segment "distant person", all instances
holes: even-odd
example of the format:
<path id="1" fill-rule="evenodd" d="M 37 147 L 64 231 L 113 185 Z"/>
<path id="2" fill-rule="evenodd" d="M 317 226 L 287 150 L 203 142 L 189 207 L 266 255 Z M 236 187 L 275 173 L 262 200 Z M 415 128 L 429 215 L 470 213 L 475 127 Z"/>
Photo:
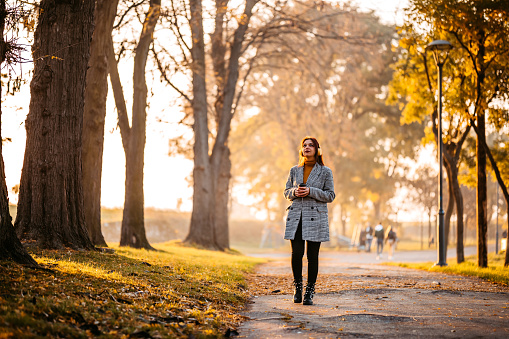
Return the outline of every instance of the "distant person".
<path id="1" fill-rule="evenodd" d="M 318 141 L 311 137 L 305 137 L 301 143 L 299 153 L 299 164 L 291 168 L 286 184 L 284 196 L 293 203 L 288 209 L 285 233 L 284 238 L 290 240 L 292 249 L 291 263 L 295 288 L 294 303 L 303 302 L 304 305 L 312 305 L 318 271 L 318 256 L 321 242 L 329 241 L 329 229 L 327 203 L 332 202 L 335 197 L 332 171 L 324 165 L 321 151 Z M 302 297 L 303 288 L 302 273 L 302 259 L 304 255 L 305 243 L 307 246 L 308 276 L 304 299 Z"/>
<path id="2" fill-rule="evenodd" d="M 365 248 L 366 246 L 366 251 L 369 252 L 371 251 L 371 247 L 373 239 L 373 229 L 370 224 L 368 224 L 365 231 L 366 235 L 366 243 Z"/>
<path id="3" fill-rule="evenodd" d="M 396 232 L 392 226 L 389 226 L 387 234 L 385 241 L 388 245 L 389 246 L 388 253 L 388 259 L 391 260 L 393 259 L 394 252 L 397 240 L 397 236 Z"/>
<path id="4" fill-rule="evenodd" d="M 363 250 L 365 249 L 366 241 L 366 233 L 365 229 L 361 229 L 361 230 L 359 238 L 358 250 Z"/>
<path id="5" fill-rule="evenodd" d="M 379 224 L 375 226 L 374 233 L 374 235 L 377 240 L 377 255 L 376 259 L 379 260 L 381 256 L 383 251 L 384 239 L 384 229 L 381 222 L 379 222 Z"/>

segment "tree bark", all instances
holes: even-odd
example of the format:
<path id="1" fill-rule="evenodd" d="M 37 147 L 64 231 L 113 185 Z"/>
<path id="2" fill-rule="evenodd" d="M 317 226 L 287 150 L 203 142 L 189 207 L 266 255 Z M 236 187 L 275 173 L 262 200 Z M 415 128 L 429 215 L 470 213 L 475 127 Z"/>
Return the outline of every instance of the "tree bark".
<path id="1" fill-rule="evenodd" d="M 216 235 L 220 234 L 224 236 L 228 234 L 228 207 L 220 202 L 228 201 L 228 188 L 231 174 L 225 175 L 223 166 L 230 167 L 232 165 L 222 165 L 221 161 L 229 156 L 228 140 L 233 114 L 233 105 L 239 73 L 239 61 L 242 51 L 242 46 L 252 13 L 252 9 L 258 0 L 247 0 L 242 18 L 235 32 L 233 41 L 230 45 L 228 65 L 224 73 L 226 50 L 222 41 L 223 29 L 217 25 L 222 25 L 224 14 L 225 1 L 221 0 L 217 1 L 216 28 L 212 38 L 213 49 L 214 53 L 224 53 L 220 56 L 213 54 L 213 61 L 218 88 L 215 105 L 216 111 L 217 132 L 210 157 L 208 145 L 207 95 L 205 83 L 205 54 L 203 28 L 202 8 L 201 1 L 190 0 L 191 18 L 191 28 L 193 43 L 191 51 L 193 58 L 193 109 L 195 121 L 193 128 L 195 135 L 195 143 L 194 148 L 195 156 L 193 209 L 189 234 L 184 241 L 201 245 L 209 248 L 224 249 L 225 241 L 218 242 Z"/>
<path id="2" fill-rule="evenodd" d="M 463 216 L 464 212 L 463 207 L 463 198 L 458 180 L 458 175 L 456 167 L 452 167 L 451 180 L 452 187 L 454 194 L 454 198 L 456 203 L 457 223 L 457 242 L 456 246 L 457 258 L 457 263 L 461 263 L 464 262 L 464 223 Z"/>
<path id="3" fill-rule="evenodd" d="M 144 22 L 142 31 L 136 51 L 134 62 L 133 81 L 133 96 L 132 125 L 127 143 L 128 147 L 125 148 L 126 164 L 126 175 L 125 198 L 121 233 L 120 246 L 128 246 L 136 248 L 154 249 L 150 245 L 146 237 L 144 222 L 144 196 L 143 185 L 144 151 L 146 139 L 146 123 L 147 89 L 145 76 L 145 72 L 148 53 L 151 44 L 153 40 L 153 33 L 160 15 L 161 0 L 151 0 L 149 9 Z"/>
<path id="4" fill-rule="evenodd" d="M 214 195 L 214 189 L 212 183 L 212 169 L 209 160 L 209 146 L 208 139 L 209 135 L 207 111 L 207 98 L 205 68 L 205 51 L 202 10 L 202 5 L 200 0 L 190 0 L 190 8 L 191 16 L 190 23 L 193 43 L 191 50 L 192 58 L 193 84 L 193 97 L 192 104 L 194 120 L 193 129 L 195 139 L 193 148 L 194 154 L 193 185 L 194 192 L 193 197 L 193 207 L 189 232 L 186 237 L 185 242 L 202 246 L 213 249 L 218 249 L 215 238 L 215 233 L 214 226 L 212 222 L 210 205 L 212 200 L 216 198 Z"/>
<path id="5" fill-rule="evenodd" d="M 87 74 L 87 83 L 85 93 L 85 99 L 83 129 L 83 146 L 82 150 L 83 164 L 83 175 L 85 218 L 90 238 L 93 244 L 97 246 L 107 246 L 101 231 L 101 184 L 106 104 L 108 89 L 108 64 L 106 55 L 110 44 L 113 25 L 117 10 L 118 0 L 97 0 L 95 11 L 96 23 L 92 39 L 89 66 Z"/>
<path id="6" fill-rule="evenodd" d="M 221 161 L 219 171 L 220 171 L 217 183 L 215 205 L 215 236 L 218 247 L 222 250 L 230 248 L 229 237 L 229 215 L 228 210 L 229 196 L 229 184 L 231 176 L 231 167 L 230 152 L 228 148 L 223 152 L 223 160 Z"/>
<path id="7" fill-rule="evenodd" d="M 229 183 L 231 176 L 231 170 L 230 151 L 228 145 L 223 145 L 222 161 L 211 169 L 213 174 L 217 172 L 217 175 L 212 176 L 218 179 L 213 181 L 215 199 L 211 199 L 210 211 L 215 211 L 211 216 L 211 224 L 214 225 L 215 238 L 217 247 L 221 250 L 229 249 L 229 219 L 228 215 L 229 187 Z M 228 0 L 216 0 L 215 29 L 211 37 L 212 51 L 212 61 L 214 72 L 214 77 L 217 90 L 214 108 L 216 126 L 219 126 L 221 118 L 224 113 L 224 98 L 225 82 L 227 77 L 226 64 L 226 48 L 224 40 L 224 26 L 227 9 Z"/>
<path id="8" fill-rule="evenodd" d="M 20 185 L 18 209 L 15 225 L 17 234 L 26 241 L 35 241 L 40 247 L 57 249 L 68 247 L 75 249 L 93 249 L 85 223 L 82 178 L 82 161 L 81 154 L 85 83 L 90 50 L 90 45 L 94 24 L 94 0 L 74 1 L 61 1 L 43 0 L 40 4 L 40 14 L 33 45 L 34 75 L 31 84 L 31 95 L 29 112 L 25 124 L 27 135 L 25 154 Z"/>
<path id="9" fill-rule="evenodd" d="M 2 149 L 3 141 L 1 132 L 2 128 L 1 120 L 2 114 L 1 104 L 0 107 L 0 260 L 5 260 L 9 259 L 22 264 L 36 267 L 38 264 L 36 262 L 25 249 L 17 237 L 12 224 L 12 218 L 9 212 L 8 192 L 5 177 L 5 172 Z M 5 0 L 0 0 L 0 64 L 3 65 L 6 57 L 7 47 L 4 38 L 5 20 L 7 14 Z M 0 99 L 2 92 L 1 82 L 0 83 Z"/>
<path id="10" fill-rule="evenodd" d="M 506 202 L 507 212 L 508 217 L 509 215 L 509 192 L 504 182 L 501 174 L 497 164 L 486 142 L 483 142 L 483 146 L 488 157 L 490 161 L 492 167 L 495 173 L 496 178 L 504 196 Z M 509 266 L 509 251 L 506 250 L 505 260 L 504 265 L 505 267 Z M 475 122 L 471 119 L 471 125 L 474 129 L 477 135 L 479 133 L 477 126 L 476 128 Z M 508 238 L 509 240 L 509 218 L 508 219 Z M 486 141 L 485 137 L 484 141 Z"/>

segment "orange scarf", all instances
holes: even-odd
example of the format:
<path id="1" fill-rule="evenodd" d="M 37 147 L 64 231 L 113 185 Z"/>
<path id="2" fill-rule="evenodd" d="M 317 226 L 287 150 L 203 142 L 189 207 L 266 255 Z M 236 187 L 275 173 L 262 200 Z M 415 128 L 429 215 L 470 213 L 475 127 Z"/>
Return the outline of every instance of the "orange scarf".
<path id="1" fill-rule="evenodd" d="M 316 159 L 308 160 L 306 158 L 304 165 L 304 177 L 303 179 L 305 184 L 313 168 L 316 163 Z"/>

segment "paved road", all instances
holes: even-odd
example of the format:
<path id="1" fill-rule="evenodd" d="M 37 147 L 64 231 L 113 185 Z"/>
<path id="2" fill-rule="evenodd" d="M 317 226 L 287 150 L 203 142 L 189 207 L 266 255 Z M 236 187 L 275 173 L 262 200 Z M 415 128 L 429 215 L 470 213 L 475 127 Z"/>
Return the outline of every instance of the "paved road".
<path id="1" fill-rule="evenodd" d="M 292 303 L 289 258 L 288 254 L 271 254 L 272 261 L 259 267 L 257 273 L 250 278 L 251 287 L 256 295 L 244 314 L 249 319 L 239 329 L 240 337 L 247 338 L 402 338 L 414 337 L 435 338 L 509 338 L 509 287 L 496 285 L 479 279 L 379 265 L 372 253 L 340 252 L 326 252 L 321 253 L 320 272 L 313 306 Z M 436 252 L 430 253 L 400 252 L 394 260 L 409 261 L 436 261 Z"/>

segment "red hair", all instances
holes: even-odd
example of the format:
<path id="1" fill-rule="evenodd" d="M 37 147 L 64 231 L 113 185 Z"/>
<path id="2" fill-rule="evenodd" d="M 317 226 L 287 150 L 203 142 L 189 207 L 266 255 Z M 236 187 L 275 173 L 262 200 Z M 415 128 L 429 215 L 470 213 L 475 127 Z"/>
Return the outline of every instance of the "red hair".
<path id="1" fill-rule="evenodd" d="M 307 140 L 313 141 L 312 142 L 315 148 L 315 156 L 314 154 L 317 163 L 323 166 L 324 166 L 322 154 L 318 155 L 320 149 L 320 153 L 321 152 L 319 144 L 316 138 L 308 136 L 307 136 L 302 139 L 302 140 L 300 144 L 299 155 L 299 166 L 304 166 L 304 161 L 307 159 L 303 155 L 302 151 L 304 142 Z"/>

